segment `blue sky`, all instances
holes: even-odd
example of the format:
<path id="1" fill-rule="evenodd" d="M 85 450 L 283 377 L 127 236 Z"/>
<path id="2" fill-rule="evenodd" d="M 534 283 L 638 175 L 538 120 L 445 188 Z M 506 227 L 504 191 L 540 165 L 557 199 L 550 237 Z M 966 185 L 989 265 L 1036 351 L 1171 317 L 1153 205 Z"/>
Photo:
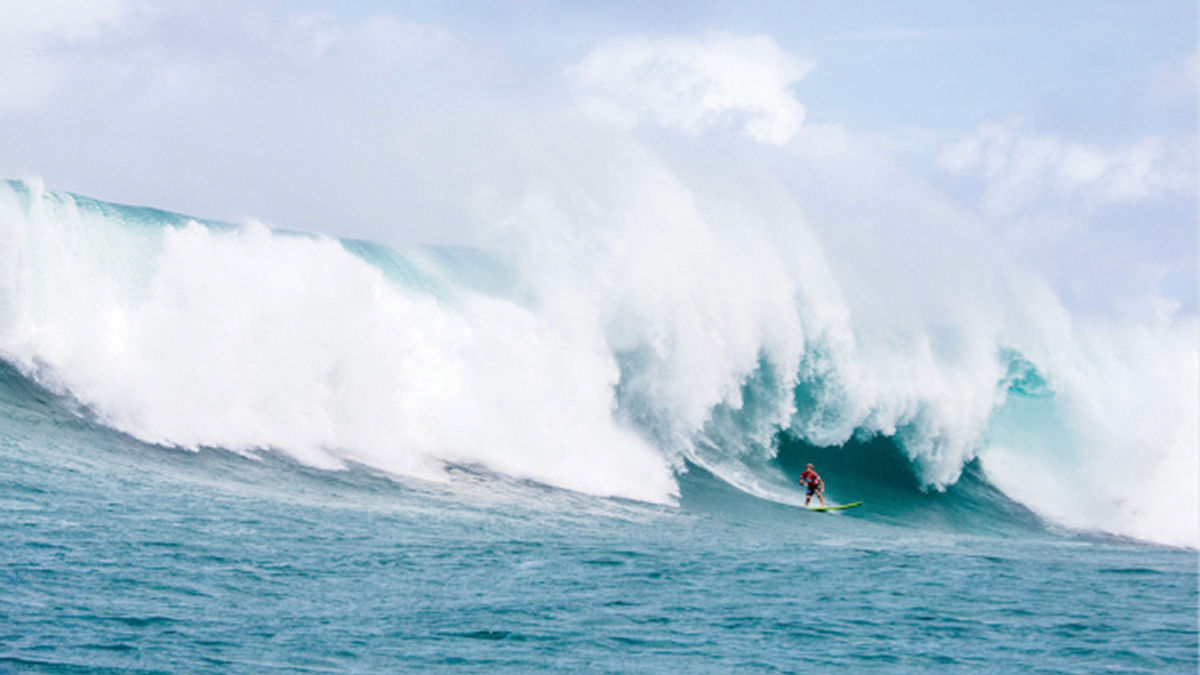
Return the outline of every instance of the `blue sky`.
<path id="1" fill-rule="evenodd" d="M 1196 312 L 1197 7 L 1194 2 L 747 2 L 199 2 L 151 3 L 134 0 L 0 2 L 0 175 L 42 178 L 50 187 L 229 220 L 254 217 L 282 227 L 393 240 L 471 241 L 477 229 L 466 188 L 520 173 L 512 162 L 536 163 L 540 130 L 608 126 L 651 148 L 664 132 L 715 147 L 730 137 L 786 155 L 798 145 L 849 136 L 971 214 L 1051 281 L 1069 304 L 1109 306 L 1128 288 L 1174 300 L 1186 314 Z"/>

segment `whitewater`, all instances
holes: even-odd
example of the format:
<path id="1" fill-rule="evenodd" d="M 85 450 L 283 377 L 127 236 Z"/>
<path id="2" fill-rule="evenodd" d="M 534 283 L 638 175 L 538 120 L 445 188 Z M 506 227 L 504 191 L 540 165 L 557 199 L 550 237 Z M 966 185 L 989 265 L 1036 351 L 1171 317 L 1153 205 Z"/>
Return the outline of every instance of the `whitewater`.
<path id="1" fill-rule="evenodd" d="M 448 467 L 468 466 L 583 493 L 669 504 L 678 501 L 678 474 L 693 463 L 756 497 L 787 503 L 799 499 L 786 477 L 771 468 L 781 437 L 828 449 L 878 437 L 894 440 L 924 490 L 944 491 L 976 460 L 993 485 L 1054 523 L 1176 545 L 1197 546 L 1197 352 L 1195 318 L 1129 325 L 1073 316 L 1042 283 L 996 251 L 978 232 L 930 242 L 930 229 L 884 232 L 879 224 L 861 223 L 848 244 L 811 226 L 789 195 L 723 202 L 665 167 L 628 162 L 601 176 L 568 177 L 606 187 L 586 193 L 568 179 L 521 196 L 486 247 L 391 245 L 275 230 L 254 222 L 236 226 L 56 192 L 33 182 L 8 182 L 0 190 L 0 355 L 25 376 L 70 400 L 88 417 L 147 443 L 188 449 L 221 448 L 249 455 L 277 450 L 308 466 L 334 470 L 358 463 L 397 476 L 444 481 Z"/>

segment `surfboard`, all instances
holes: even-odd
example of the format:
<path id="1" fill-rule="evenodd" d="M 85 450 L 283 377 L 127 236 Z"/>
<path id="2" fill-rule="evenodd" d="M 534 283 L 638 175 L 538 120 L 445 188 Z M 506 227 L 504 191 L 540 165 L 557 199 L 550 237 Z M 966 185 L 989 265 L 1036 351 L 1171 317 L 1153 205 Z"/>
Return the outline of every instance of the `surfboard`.
<path id="1" fill-rule="evenodd" d="M 863 505 L 863 501 L 857 501 L 851 503 L 838 505 L 822 506 L 812 507 L 808 510 L 819 511 L 834 511 L 847 509 Z"/>

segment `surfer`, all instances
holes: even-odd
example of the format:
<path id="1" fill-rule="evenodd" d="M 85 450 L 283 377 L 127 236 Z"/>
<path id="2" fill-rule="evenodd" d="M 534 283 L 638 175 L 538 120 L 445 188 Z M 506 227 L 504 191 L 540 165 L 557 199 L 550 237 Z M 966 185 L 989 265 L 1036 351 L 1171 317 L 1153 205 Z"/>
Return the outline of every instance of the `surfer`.
<path id="1" fill-rule="evenodd" d="M 820 502 L 821 506 L 825 506 L 823 495 L 823 482 L 819 475 L 813 469 L 813 465 L 808 463 L 805 470 L 800 476 L 799 483 L 807 486 L 807 491 L 805 505 L 807 507 L 813 495 L 816 494 Z"/>

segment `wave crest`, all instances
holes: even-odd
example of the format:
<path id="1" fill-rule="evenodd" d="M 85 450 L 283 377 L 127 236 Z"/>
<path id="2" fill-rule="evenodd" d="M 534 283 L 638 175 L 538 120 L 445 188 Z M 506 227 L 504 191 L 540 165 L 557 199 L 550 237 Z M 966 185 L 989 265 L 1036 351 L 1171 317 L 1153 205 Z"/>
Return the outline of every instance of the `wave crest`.
<path id="1" fill-rule="evenodd" d="M 0 184 L 0 355 L 40 382 L 83 403 L 106 424 L 146 441 L 189 448 L 278 449 L 305 463 L 333 469 L 353 461 L 398 474 L 440 479 L 447 465 L 470 465 L 593 494 L 666 502 L 679 495 L 674 474 L 691 461 L 754 495 L 794 502 L 791 480 L 771 464 L 781 432 L 811 446 L 834 447 L 878 436 L 894 439 L 925 489 L 945 489 L 977 457 L 998 486 L 1044 514 L 1074 524 L 1192 546 L 1195 534 L 1193 482 L 1177 477 L 1195 466 L 1196 410 L 1171 363 L 1198 378 L 1193 325 L 1128 329 L 1078 324 L 1040 284 L 997 260 L 978 273 L 987 283 L 947 289 L 920 279 L 887 284 L 894 269 L 850 266 L 832 238 L 798 221 L 746 231 L 714 220 L 703 201 L 676 173 L 633 152 L 623 164 L 578 179 L 596 192 L 583 197 L 567 183 L 548 187 L 514 203 L 491 249 L 401 248 L 201 221 L 176 214 L 107 204 L 23 183 Z M 1171 493 L 1130 506 L 1127 495 L 1111 489 L 1107 462 L 1121 459 L 1145 468 L 1136 489 Z M 1142 405 L 1127 403 L 1125 393 L 1146 397 Z"/>

